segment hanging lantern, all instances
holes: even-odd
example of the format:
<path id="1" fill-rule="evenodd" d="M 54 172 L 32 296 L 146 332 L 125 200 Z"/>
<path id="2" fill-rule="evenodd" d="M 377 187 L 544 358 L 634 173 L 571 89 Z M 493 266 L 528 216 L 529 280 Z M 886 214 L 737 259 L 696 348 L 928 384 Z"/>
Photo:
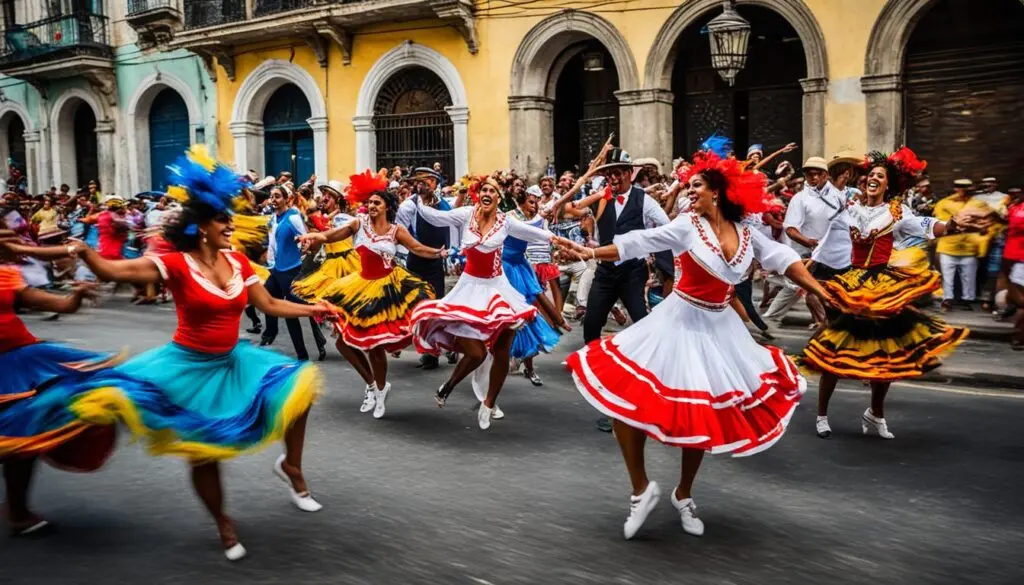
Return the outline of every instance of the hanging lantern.
<path id="1" fill-rule="evenodd" d="M 604 70 L 604 63 L 603 54 L 598 51 L 591 51 L 583 54 L 583 69 L 587 72 L 598 72 Z"/>
<path id="2" fill-rule="evenodd" d="M 749 37 L 751 28 L 750 24 L 737 13 L 733 6 L 735 0 L 723 0 L 723 13 L 711 20 L 707 25 L 710 43 L 712 66 L 730 86 L 734 85 L 736 75 L 745 67 Z"/>

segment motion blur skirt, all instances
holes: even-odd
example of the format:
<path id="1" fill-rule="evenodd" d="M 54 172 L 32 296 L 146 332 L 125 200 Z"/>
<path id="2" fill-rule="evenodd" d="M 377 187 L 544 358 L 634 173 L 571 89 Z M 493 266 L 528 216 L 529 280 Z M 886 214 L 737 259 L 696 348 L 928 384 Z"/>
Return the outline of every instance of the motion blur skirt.
<path id="1" fill-rule="evenodd" d="M 360 271 L 360 259 L 358 254 L 352 246 L 351 238 L 341 241 L 325 245 L 321 251 L 316 254 L 308 254 L 304 260 L 299 273 L 292 285 L 292 290 L 295 295 L 309 302 L 316 302 L 323 299 L 331 285 L 337 280 Z"/>

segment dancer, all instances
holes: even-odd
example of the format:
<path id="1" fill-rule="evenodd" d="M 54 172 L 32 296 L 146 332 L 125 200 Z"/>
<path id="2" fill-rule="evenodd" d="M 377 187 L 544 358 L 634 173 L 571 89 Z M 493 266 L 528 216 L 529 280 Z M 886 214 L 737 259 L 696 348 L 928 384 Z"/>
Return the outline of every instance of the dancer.
<path id="1" fill-rule="evenodd" d="M 102 466 L 114 449 L 116 428 L 110 425 L 90 425 L 65 410 L 48 417 L 37 416 L 39 403 L 60 403 L 62 396 L 73 394 L 86 386 L 89 374 L 115 365 L 123 356 L 79 350 L 58 344 L 43 342 L 32 335 L 15 313 L 15 307 L 30 308 L 57 313 L 74 313 L 80 308 L 82 300 L 96 297 L 94 286 L 79 286 L 68 296 L 55 295 L 27 286 L 17 266 L 0 264 L 0 373 L 0 454 L 6 491 L 4 513 L 11 536 L 36 535 L 50 526 L 47 521 L 30 509 L 28 494 L 37 459 L 41 456 L 62 469 L 74 471 L 93 471 Z M 0 252 L 6 250 L 10 254 L 34 253 L 42 249 L 19 244 L 14 231 L 0 230 Z M 49 256 L 41 255 L 42 260 L 66 256 L 63 250 Z"/>
<path id="2" fill-rule="evenodd" d="M 338 321 L 335 326 L 340 336 L 335 346 L 363 379 L 366 385 L 360 412 L 373 411 L 373 417 L 379 419 L 385 415 L 387 399 L 391 386 L 387 379 L 387 354 L 401 350 L 412 342 L 409 322 L 413 308 L 422 301 L 434 298 L 431 286 L 394 262 L 398 244 L 402 245 L 415 255 L 433 258 L 445 258 L 446 249 L 425 246 L 413 238 L 405 227 L 394 223 L 398 205 L 395 195 L 387 191 L 388 182 L 386 176 L 375 176 L 369 170 L 351 177 L 348 198 L 354 206 L 365 204 L 368 213 L 327 232 L 311 233 L 299 237 L 301 246 L 316 246 L 354 239 L 356 251 L 361 258 L 361 269 L 342 278 L 333 280 L 322 287 L 319 297 L 334 304 L 338 310 Z"/>
<path id="3" fill-rule="evenodd" d="M 683 180 L 692 209 L 666 226 L 616 235 L 612 244 L 592 249 L 569 243 L 574 254 L 612 263 L 670 249 L 684 269 L 673 294 L 654 308 L 651 315 L 613 336 L 598 340 L 570 355 L 567 362 L 579 391 L 597 410 L 614 419 L 614 434 L 620 446 L 634 488 L 623 536 L 628 540 L 636 534 L 661 495 L 657 482 L 648 480 L 644 460 L 645 433 L 663 443 L 683 448 L 681 479 L 670 497 L 688 534 L 703 535 L 704 524 L 697 516 L 691 489 L 705 451 L 750 455 L 767 449 L 780 439 L 807 384 L 782 349 L 757 345 L 736 312 L 729 310 L 736 289 L 755 258 L 767 270 L 783 273 L 812 293 L 827 294 L 791 249 L 740 223 L 744 215 L 767 210 L 763 175 L 742 170 L 742 162 L 699 151 Z"/>
<path id="4" fill-rule="evenodd" d="M 121 261 L 107 260 L 81 242 L 70 243 L 65 253 L 81 258 L 102 280 L 140 284 L 163 282 L 174 296 L 179 322 L 172 343 L 144 353 L 91 380 L 93 388 L 76 396 L 68 407 L 79 419 L 100 425 L 121 421 L 137 436 L 146 438 L 152 454 L 185 456 L 190 462 L 193 487 L 217 524 L 225 556 L 234 562 L 247 554 L 224 507 L 219 462 L 283 439 L 286 453 L 276 459 L 272 471 L 287 484 L 290 499 L 298 509 L 312 513 L 322 508 L 310 493 L 302 471 L 302 457 L 307 415 L 321 385 L 317 368 L 237 340 L 241 315 L 248 301 L 265 313 L 282 318 L 329 317 L 333 310 L 325 304 L 304 305 L 273 298 L 261 284 L 243 255 L 231 250 L 233 197 L 239 193 L 238 177 L 226 167 L 215 162 L 198 145 L 171 167 L 174 190 L 188 194 L 179 217 L 165 225 L 165 236 L 178 251 L 164 256 Z"/>
<path id="5" fill-rule="evenodd" d="M 953 350 L 968 334 L 967 329 L 950 327 L 940 319 L 923 314 L 911 305 L 915 300 L 936 290 L 940 284 L 940 276 L 933 271 L 915 271 L 888 265 L 894 242 L 910 238 L 934 238 L 981 228 L 980 218 L 963 212 L 947 222 L 917 216 L 897 198 L 914 184 L 913 182 L 926 166 L 909 148 L 904 147 L 891 155 L 875 151 L 868 154 L 862 166 L 868 174 L 863 203 L 855 202 L 833 219 L 811 260 L 817 260 L 818 250 L 829 250 L 831 242 L 852 240 L 852 267 L 822 282 L 842 311 L 841 315 L 831 315 L 827 326 L 812 337 L 804 352 L 804 364 L 820 373 L 816 430 L 819 437 L 830 438 L 831 430 L 827 416 L 828 405 L 839 378 L 862 380 L 871 383 L 871 405 L 861 416 L 862 433 L 872 432 L 885 439 L 894 439 L 884 417 L 884 401 L 892 381 L 915 377 L 939 365 L 939 357 Z"/>
<path id="6" fill-rule="evenodd" d="M 292 285 L 292 293 L 308 302 L 320 300 L 327 287 L 337 280 L 360 271 L 359 255 L 354 248 L 351 238 L 344 238 L 326 245 L 318 250 L 312 249 L 304 259 L 299 273 Z M 349 206 L 343 194 L 344 188 L 340 182 L 331 180 L 328 184 L 319 186 L 322 192 L 321 205 L 323 212 L 329 217 L 331 229 L 336 229 L 346 226 L 357 218 L 348 213 Z"/>
<path id="7" fill-rule="evenodd" d="M 507 237 L 511 236 L 530 242 L 562 241 L 550 233 L 527 225 L 496 209 L 502 192 L 494 177 L 481 177 L 473 186 L 470 193 L 475 205 L 446 212 L 417 204 L 416 213 L 425 221 L 435 226 L 460 228 L 466 266 L 455 287 L 442 299 L 420 303 L 412 313 L 414 343 L 420 352 L 437 355 L 443 350 L 457 351 L 463 355 L 449 379 L 435 392 L 435 401 L 442 408 L 454 388 L 471 372 L 477 371 L 473 386 L 481 405 L 478 414 L 478 425 L 485 430 L 490 427 L 492 416 L 503 417 L 495 402 L 509 371 L 509 354 L 516 330 L 536 318 L 537 311 L 509 282 L 502 270 L 501 251 Z M 489 367 L 484 362 L 493 357 Z"/>

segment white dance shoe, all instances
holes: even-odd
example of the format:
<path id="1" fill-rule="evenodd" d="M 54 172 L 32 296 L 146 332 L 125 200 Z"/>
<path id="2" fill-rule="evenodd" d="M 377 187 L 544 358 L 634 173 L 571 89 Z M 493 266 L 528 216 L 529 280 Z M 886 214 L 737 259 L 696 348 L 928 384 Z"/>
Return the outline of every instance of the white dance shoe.
<path id="1" fill-rule="evenodd" d="M 492 420 L 501 420 L 505 418 L 505 414 L 496 403 L 492 411 L 491 416 Z"/>
<path id="2" fill-rule="evenodd" d="M 231 548 L 224 549 L 224 553 L 227 560 L 234 562 L 242 559 L 247 555 L 247 551 L 241 543 L 237 543 L 230 547 Z"/>
<path id="3" fill-rule="evenodd" d="M 704 524 L 697 515 L 697 508 L 692 498 L 686 498 L 682 500 L 677 499 L 675 494 L 677 490 L 673 489 L 670 500 L 679 513 L 681 518 L 681 522 L 684 532 L 698 537 L 704 535 Z"/>
<path id="4" fill-rule="evenodd" d="M 638 496 L 630 495 L 630 512 L 624 524 L 624 536 L 626 540 L 632 539 L 642 526 L 650 513 L 656 506 L 661 496 L 661 491 L 656 481 L 650 481 L 644 492 Z"/>
<path id="5" fill-rule="evenodd" d="M 376 419 L 380 419 L 384 417 L 386 410 L 386 400 L 391 388 L 391 383 L 385 383 L 384 388 L 375 392 L 375 405 L 372 416 Z"/>
<path id="6" fill-rule="evenodd" d="M 831 437 L 832 432 L 828 421 L 827 416 L 817 416 L 816 421 L 816 433 L 819 438 L 827 439 Z"/>
<path id="7" fill-rule="evenodd" d="M 889 440 L 894 439 L 895 435 L 888 430 L 885 419 L 874 416 L 869 407 L 862 415 L 862 430 L 863 434 L 868 434 L 872 431 L 882 438 Z"/>
<path id="8" fill-rule="evenodd" d="M 293 503 L 299 510 L 307 512 L 317 512 L 322 509 L 322 505 L 315 500 L 308 491 L 300 494 L 294 490 L 290 477 L 284 472 L 282 464 L 285 460 L 285 454 L 279 456 L 274 465 L 274 472 L 280 479 L 286 483 Z"/>
<path id="9" fill-rule="evenodd" d="M 375 384 L 369 384 L 365 387 L 364 394 L 364 399 L 360 407 L 360 412 L 365 413 L 375 409 L 376 403 L 376 394 L 377 390 Z"/>
<path id="10" fill-rule="evenodd" d="M 486 407 L 482 402 L 478 411 L 478 421 L 480 429 L 485 430 L 490 428 L 494 409 Z"/>

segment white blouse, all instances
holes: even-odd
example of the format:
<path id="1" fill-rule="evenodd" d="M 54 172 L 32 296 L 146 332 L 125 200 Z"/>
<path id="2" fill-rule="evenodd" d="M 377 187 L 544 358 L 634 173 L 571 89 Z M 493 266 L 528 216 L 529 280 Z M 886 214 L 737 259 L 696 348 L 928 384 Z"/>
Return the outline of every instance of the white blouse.
<path id="1" fill-rule="evenodd" d="M 361 215 L 354 219 L 357 225 L 353 237 L 353 248 L 365 247 L 388 260 L 394 257 L 397 252 L 396 233 L 399 225 L 394 223 L 386 234 L 380 235 L 374 232 L 372 222 L 368 216 Z"/>
<path id="2" fill-rule="evenodd" d="M 424 206 L 417 206 L 417 212 L 429 223 L 438 227 L 454 227 L 460 229 L 460 240 L 462 249 L 475 248 L 481 252 L 488 253 L 501 248 L 506 238 L 510 235 L 525 241 L 538 243 L 551 242 L 552 233 L 529 225 L 498 211 L 496 220 L 487 233 L 480 232 L 474 207 L 462 207 L 448 211 L 443 211 Z"/>
<path id="3" fill-rule="evenodd" d="M 901 219 L 895 220 L 889 202 L 870 207 L 856 202 L 832 220 L 825 235 L 812 255 L 812 260 L 818 260 L 819 251 L 826 248 L 828 243 L 833 240 L 848 240 L 852 237 L 857 240 L 865 240 L 892 234 L 896 243 L 908 238 L 935 239 L 934 227 L 939 221 L 934 218 L 917 216 L 907 205 L 901 205 Z"/>
<path id="4" fill-rule="evenodd" d="M 669 224 L 655 228 L 635 231 L 615 236 L 614 243 L 622 260 L 645 257 L 650 254 L 670 249 L 674 257 L 688 252 L 710 272 L 723 281 L 734 285 L 743 281 L 754 258 L 769 272 L 784 273 L 789 266 L 800 261 L 799 255 L 792 249 L 776 242 L 748 226 L 734 223 L 739 239 L 739 246 L 735 254 L 726 261 L 717 238 L 710 224 L 705 218 L 694 213 L 686 213 L 679 216 Z"/>

